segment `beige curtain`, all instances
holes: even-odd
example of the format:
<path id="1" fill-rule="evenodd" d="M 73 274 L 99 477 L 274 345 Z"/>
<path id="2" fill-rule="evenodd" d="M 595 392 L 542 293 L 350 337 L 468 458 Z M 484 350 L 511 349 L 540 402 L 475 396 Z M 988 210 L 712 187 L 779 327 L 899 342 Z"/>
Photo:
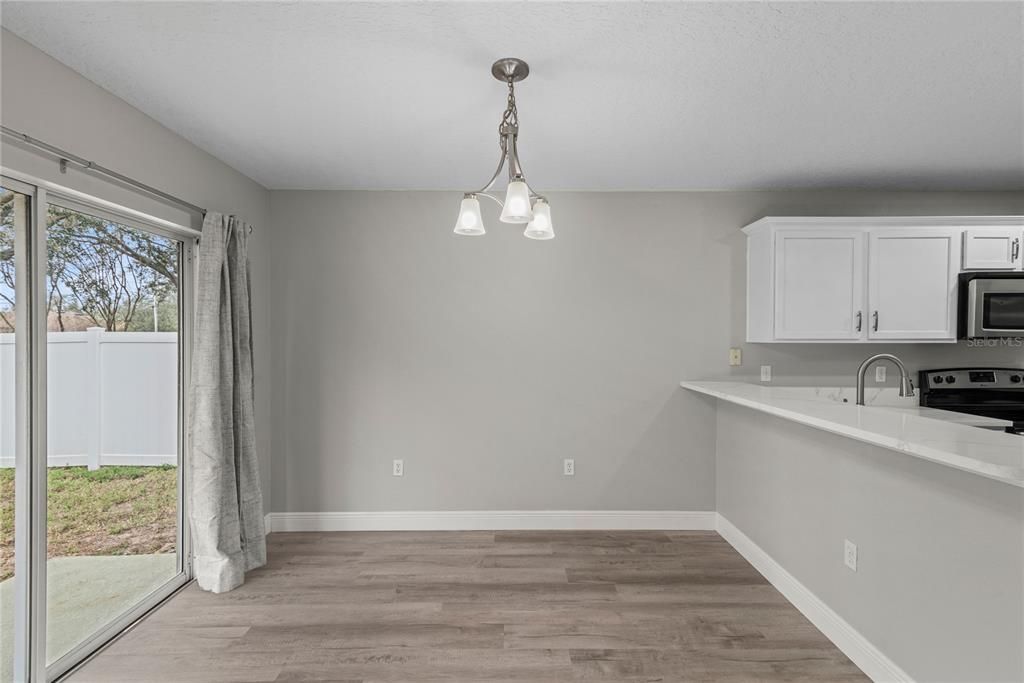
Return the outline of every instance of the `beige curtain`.
<path id="1" fill-rule="evenodd" d="M 266 563 L 265 535 L 254 431 L 251 303 L 247 249 L 249 226 L 235 217 L 209 212 L 204 220 L 196 268 L 196 297 L 190 397 L 190 456 L 188 472 L 189 517 L 191 527 L 195 577 L 203 590 L 226 592 L 244 583 L 244 573 Z"/>

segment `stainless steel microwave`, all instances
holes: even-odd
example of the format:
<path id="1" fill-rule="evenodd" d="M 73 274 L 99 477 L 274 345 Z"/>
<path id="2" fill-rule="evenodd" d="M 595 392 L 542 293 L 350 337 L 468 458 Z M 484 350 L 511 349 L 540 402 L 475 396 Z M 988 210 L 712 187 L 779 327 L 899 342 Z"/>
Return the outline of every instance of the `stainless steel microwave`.
<path id="1" fill-rule="evenodd" d="M 958 336 L 963 339 L 1001 337 L 1024 337 L 1024 273 L 1007 273 L 974 272 L 961 274 L 959 279 Z"/>

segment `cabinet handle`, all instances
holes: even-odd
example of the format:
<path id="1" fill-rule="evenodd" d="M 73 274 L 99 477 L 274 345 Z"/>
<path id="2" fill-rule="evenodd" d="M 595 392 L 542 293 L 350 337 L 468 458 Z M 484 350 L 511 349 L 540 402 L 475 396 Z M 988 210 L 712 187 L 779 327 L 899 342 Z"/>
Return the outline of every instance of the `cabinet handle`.
<path id="1" fill-rule="evenodd" d="M 856 316 L 856 331 L 859 332 L 862 330 L 862 311 L 857 311 Z"/>
<path id="2" fill-rule="evenodd" d="M 1020 238 L 1015 238 L 1012 243 L 1011 257 L 1011 261 L 1016 261 L 1020 254 Z"/>
<path id="3" fill-rule="evenodd" d="M 879 315 L 876 309 L 872 314 L 872 325 L 873 331 L 878 331 L 878 325 Z"/>

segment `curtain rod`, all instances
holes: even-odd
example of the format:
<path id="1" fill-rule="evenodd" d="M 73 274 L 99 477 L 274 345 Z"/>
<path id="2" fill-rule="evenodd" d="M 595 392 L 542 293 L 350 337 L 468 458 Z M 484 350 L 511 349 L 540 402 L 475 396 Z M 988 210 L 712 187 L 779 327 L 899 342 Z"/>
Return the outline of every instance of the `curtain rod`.
<path id="1" fill-rule="evenodd" d="M 73 154 L 65 150 L 35 138 L 4 125 L 0 125 L 3 133 L 18 139 L 24 143 L 43 150 L 58 157 L 61 165 L 61 171 L 64 172 L 68 163 L 72 163 L 86 169 L 105 175 L 131 187 L 138 189 L 172 203 L 177 204 L 199 214 L 206 215 L 206 209 L 198 206 L 126 176 L 93 162 Z"/>

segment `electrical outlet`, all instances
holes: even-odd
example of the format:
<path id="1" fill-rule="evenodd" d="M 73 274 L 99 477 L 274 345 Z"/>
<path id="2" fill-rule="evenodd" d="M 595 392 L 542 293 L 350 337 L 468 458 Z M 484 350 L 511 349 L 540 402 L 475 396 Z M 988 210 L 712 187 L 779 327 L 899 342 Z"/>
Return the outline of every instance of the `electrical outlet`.
<path id="1" fill-rule="evenodd" d="M 404 476 L 404 461 L 400 459 L 394 459 L 393 462 L 393 476 L 399 477 Z"/>
<path id="2" fill-rule="evenodd" d="M 886 381 L 886 374 L 887 366 L 883 365 L 878 365 L 875 369 L 875 381 L 879 383 Z"/>
<path id="3" fill-rule="evenodd" d="M 850 569 L 855 572 L 857 571 L 857 553 L 858 553 L 856 544 L 847 539 L 846 538 L 844 546 L 844 564 Z"/>
<path id="4" fill-rule="evenodd" d="M 741 348 L 735 347 L 729 349 L 729 366 L 738 366 L 742 365 L 742 352 Z"/>
<path id="5" fill-rule="evenodd" d="M 760 382 L 771 382 L 772 378 L 772 367 L 769 365 L 761 365 L 760 368 Z"/>
<path id="6" fill-rule="evenodd" d="M 574 476 L 575 472 L 574 459 L 564 459 L 563 464 L 563 474 L 566 476 Z"/>

